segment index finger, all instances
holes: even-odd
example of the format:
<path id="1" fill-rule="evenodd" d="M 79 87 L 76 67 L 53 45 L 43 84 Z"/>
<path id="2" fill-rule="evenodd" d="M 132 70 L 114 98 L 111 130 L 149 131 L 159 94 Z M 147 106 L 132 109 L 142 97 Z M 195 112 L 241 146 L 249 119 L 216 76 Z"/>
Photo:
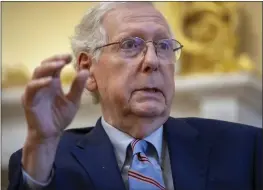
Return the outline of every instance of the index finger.
<path id="1" fill-rule="evenodd" d="M 72 59 L 72 58 L 71 54 L 57 54 L 59 55 L 55 55 L 43 60 L 41 63 L 42 64 L 44 64 L 52 62 L 65 61 L 65 63 L 70 63 Z"/>

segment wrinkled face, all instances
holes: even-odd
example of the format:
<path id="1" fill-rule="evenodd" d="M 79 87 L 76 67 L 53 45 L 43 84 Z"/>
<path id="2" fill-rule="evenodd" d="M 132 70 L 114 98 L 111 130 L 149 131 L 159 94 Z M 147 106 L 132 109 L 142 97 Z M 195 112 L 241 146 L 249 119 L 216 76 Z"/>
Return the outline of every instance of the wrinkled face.
<path id="1" fill-rule="evenodd" d="M 124 114 L 132 114 L 143 117 L 151 117 L 169 115 L 172 100 L 174 93 L 174 57 L 158 57 L 155 50 L 153 43 L 149 42 L 144 50 L 136 56 L 128 56 L 127 52 L 123 51 L 118 44 L 105 47 L 101 49 L 102 53 L 100 58 L 94 69 L 94 75 L 101 98 L 101 104 L 105 107 L 111 107 L 112 111 L 116 110 Z M 163 16 L 150 5 L 142 3 L 130 3 L 121 5 L 115 9 L 107 13 L 104 18 L 103 24 L 108 35 L 108 43 L 117 42 L 130 37 L 138 37 L 146 41 L 157 41 L 163 39 L 172 38 L 166 21 Z M 128 47 L 134 45 L 129 43 L 125 45 Z"/>

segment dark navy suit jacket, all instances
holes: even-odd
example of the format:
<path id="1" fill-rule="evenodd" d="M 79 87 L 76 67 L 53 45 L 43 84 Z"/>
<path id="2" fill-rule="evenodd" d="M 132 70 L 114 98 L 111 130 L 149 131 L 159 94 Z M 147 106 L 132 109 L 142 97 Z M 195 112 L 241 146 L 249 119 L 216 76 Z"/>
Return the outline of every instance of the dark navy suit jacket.
<path id="1" fill-rule="evenodd" d="M 176 190 L 263 190 L 262 181 L 262 129 L 244 125 L 214 120 L 191 118 L 184 118 L 176 119 L 171 117 L 164 123 L 164 137 L 167 141 L 169 152 L 174 186 Z M 61 140 L 58 148 L 54 166 L 54 177 L 51 183 L 44 189 L 75 190 L 124 190 L 125 188 L 117 163 L 112 144 L 104 130 L 99 119 L 94 128 L 72 129 L 65 132 Z M 11 156 L 9 166 L 9 190 L 20 190 L 25 189 L 21 169 L 21 149 Z"/>

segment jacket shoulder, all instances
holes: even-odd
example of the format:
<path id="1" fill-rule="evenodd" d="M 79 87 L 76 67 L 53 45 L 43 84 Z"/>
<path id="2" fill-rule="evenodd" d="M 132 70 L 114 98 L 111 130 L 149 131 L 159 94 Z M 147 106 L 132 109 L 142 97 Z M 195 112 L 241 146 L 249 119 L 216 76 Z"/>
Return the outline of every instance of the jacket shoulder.
<path id="1" fill-rule="evenodd" d="M 193 117 L 191 118 L 186 118 L 186 122 L 190 124 L 191 125 L 195 125 L 196 127 L 201 129 L 202 127 L 205 128 L 211 127 L 216 128 L 229 129 L 231 126 L 231 129 L 237 130 L 241 130 L 258 131 L 262 130 L 262 128 L 260 128 L 250 125 L 239 123 L 226 121 L 214 119 L 197 118 Z"/>
<path id="2" fill-rule="evenodd" d="M 263 132 L 262 128 L 257 127 L 249 125 L 238 123 L 220 120 L 214 119 L 210 119 L 193 117 L 189 117 L 187 118 L 169 118 L 172 119 L 175 123 L 179 123 L 177 121 L 183 122 L 184 123 L 188 125 L 197 130 L 200 134 L 211 137 L 220 133 L 222 134 L 226 133 L 234 135 L 251 135 L 253 136 L 257 134 L 261 134 Z"/>

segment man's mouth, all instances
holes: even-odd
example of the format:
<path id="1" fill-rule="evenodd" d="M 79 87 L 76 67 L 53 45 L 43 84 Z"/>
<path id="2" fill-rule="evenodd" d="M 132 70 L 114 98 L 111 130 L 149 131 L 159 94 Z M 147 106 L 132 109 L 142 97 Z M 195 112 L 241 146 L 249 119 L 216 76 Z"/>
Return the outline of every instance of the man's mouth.
<path id="1" fill-rule="evenodd" d="M 152 93 L 162 93 L 162 91 L 160 89 L 156 88 L 140 88 L 142 89 L 138 89 L 134 91 L 144 91 Z"/>
<path id="2" fill-rule="evenodd" d="M 160 90 L 156 88 L 142 88 L 144 89 L 139 89 L 141 90 L 149 92 L 160 92 Z"/>

